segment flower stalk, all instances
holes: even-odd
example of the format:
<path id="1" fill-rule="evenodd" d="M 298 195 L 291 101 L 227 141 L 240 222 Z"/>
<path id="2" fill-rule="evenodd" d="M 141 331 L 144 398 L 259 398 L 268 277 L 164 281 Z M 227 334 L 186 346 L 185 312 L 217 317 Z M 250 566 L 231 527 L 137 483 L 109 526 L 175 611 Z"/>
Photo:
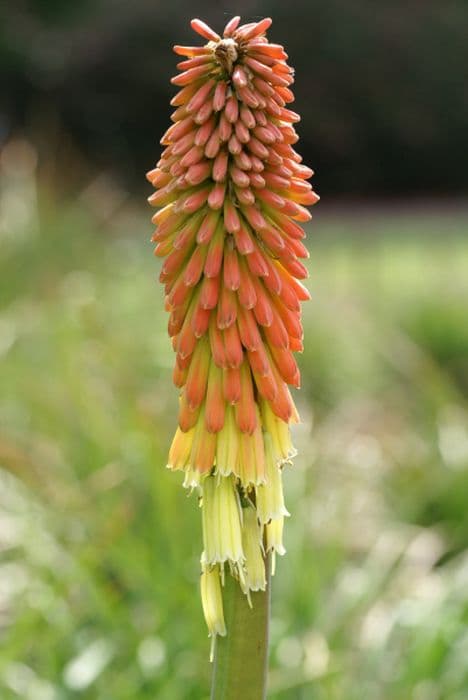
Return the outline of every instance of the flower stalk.
<path id="1" fill-rule="evenodd" d="M 270 566 L 267 560 L 266 567 L 268 584 L 265 590 L 251 594 L 251 606 L 233 578 L 227 577 L 224 588 L 224 611 L 229 634 L 217 637 L 215 651 L 211 695 L 211 700 L 262 700 L 266 699 L 268 656 L 268 644 L 271 588 L 269 571 Z"/>
<path id="2" fill-rule="evenodd" d="M 184 58 L 177 65 L 180 72 L 171 81 L 179 90 L 172 100 L 172 124 L 161 139 L 164 149 L 155 168 L 146 175 L 156 190 L 148 200 L 160 210 L 153 216 L 155 255 L 164 259 L 159 278 L 165 289 L 165 305 L 169 314 L 168 329 L 176 357 L 173 378 L 180 391 L 178 426 L 169 453 L 168 468 L 184 472 L 184 487 L 198 491 L 202 511 L 203 549 L 201 557 L 201 591 L 203 611 L 216 653 L 213 697 L 262 698 L 265 686 L 270 568 L 274 573 L 275 555 L 285 553 L 282 538 L 284 518 L 288 516 L 283 494 L 282 472 L 296 454 L 290 438 L 290 424 L 300 420 L 288 387 L 300 386 L 300 373 L 293 353 L 302 352 L 301 302 L 310 298 L 301 281 L 308 273 L 300 259 L 308 257 L 301 225 L 312 217 L 306 207 L 319 201 L 308 180 L 313 174 L 293 148 L 298 139 L 294 126 L 300 117 L 286 106 L 294 99 L 290 87 L 294 78 L 283 47 L 267 41 L 270 18 L 242 25 L 238 16 L 228 22 L 221 37 L 201 20 L 192 20 L 192 27 L 206 42 L 201 46 L 174 46 L 175 53 Z M 257 679 L 241 686 L 236 674 Z"/>

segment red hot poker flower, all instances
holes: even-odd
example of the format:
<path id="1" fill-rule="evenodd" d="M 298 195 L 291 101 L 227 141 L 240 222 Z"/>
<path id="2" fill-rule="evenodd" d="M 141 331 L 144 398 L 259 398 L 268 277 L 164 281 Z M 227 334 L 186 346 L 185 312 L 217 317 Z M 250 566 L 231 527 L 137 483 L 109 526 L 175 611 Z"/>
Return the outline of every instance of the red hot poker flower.
<path id="1" fill-rule="evenodd" d="M 176 356 L 173 381 L 181 389 L 178 427 L 169 454 L 168 467 L 185 471 L 184 486 L 200 490 L 203 516 L 202 601 L 210 635 L 225 634 L 221 589 L 226 565 L 247 595 L 266 586 L 264 552 L 283 554 L 282 533 L 284 517 L 288 515 L 283 499 L 282 466 L 296 454 L 289 435 L 289 424 L 299 419 L 287 385 L 298 387 L 301 380 L 293 352 L 302 350 L 300 303 L 310 297 L 301 281 L 308 273 L 300 259 L 308 257 L 301 225 L 312 217 L 306 207 L 319 201 L 308 180 L 313 174 L 292 146 L 299 140 L 294 127 L 300 117 L 286 106 L 293 101 L 293 74 L 282 46 L 268 42 L 265 33 L 272 23 L 269 18 L 242 26 L 237 16 L 227 23 L 222 37 L 197 18 L 191 27 L 208 42 L 201 46 L 175 46 L 180 73 L 170 81 L 180 89 L 170 103 L 175 107 L 173 122 L 160 141 L 165 148 L 155 168 L 146 175 L 156 190 L 148 201 L 161 209 L 153 216 L 155 255 L 164 258 L 159 281 L 164 284 L 169 319 L 168 328 Z"/>

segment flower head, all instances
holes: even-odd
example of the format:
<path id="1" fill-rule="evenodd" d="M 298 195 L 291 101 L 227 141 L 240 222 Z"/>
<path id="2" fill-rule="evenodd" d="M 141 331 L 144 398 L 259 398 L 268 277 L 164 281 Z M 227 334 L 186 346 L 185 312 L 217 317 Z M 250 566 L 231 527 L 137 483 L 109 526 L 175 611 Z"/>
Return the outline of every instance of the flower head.
<path id="1" fill-rule="evenodd" d="M 269 43 L 265 34 L 272 20 L 241 25 L 237 16 L 228 22 L 221 37 L 200 20 L 192 20 L 192 28 L 206 40 L 203 46 L 175 46 L 180 73 L 170 81 L 180 89 L 170 103 L 175 107 L 171 125 L 160 141 L 164 148 L 160 160 L 147 176 L 156 190 L 148 200 L 160 210 L 154 215 L 156 255 L 164 259 L 159 278 L 165 289 L 169 333 L 175 353 L 174 383 L 180 388 L 179 424 L 169 454 L 168 467 L 185 473 L 184 486 L 200 490 L 204 545 L 201 586 L 203 607 L 210 634 L 225 634 L 221 588 L 226 569 L 237 578 L 244 593 L 266 589 L 265 552 L 283 554 L 283 520 L 288 514 L 283 499 L 282 466 L 295 456 L 288 425 L 299 420 L 288 386 L 300 387 L 300 373 L 293 354 L 302 350 L 301 302 L 310 297 L 301 280 L 308 276 L 301 259 L 308 257 L 301 224 L 312 218 L 306 207 L 319 201 L 308 180 L 313 174 L 292 146 L 299 140 L 294 127 L 300 117 L 286 106 L 292 101 L 293 70 L 288 66 L 283 46 Z"/>

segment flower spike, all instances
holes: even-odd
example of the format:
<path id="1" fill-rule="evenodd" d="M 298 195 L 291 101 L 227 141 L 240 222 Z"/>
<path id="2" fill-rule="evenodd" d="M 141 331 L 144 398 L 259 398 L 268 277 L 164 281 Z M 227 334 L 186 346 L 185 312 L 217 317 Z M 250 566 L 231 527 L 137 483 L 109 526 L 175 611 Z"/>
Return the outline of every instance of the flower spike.
<path id="1" fill-rule="evenodd" d="M 222 590 L 226 574 L 234 576 L 250 603 L 252 591 L 266 590 L 265 555 L 285 554 L 282 537 L 284 518 L 289 515 L 283 498 L 282 469 L 297 454 L 291 442 L 289 424 L 299 419 L 288 386 L 300 387 L 300 375 L 293 353 L 302 350 L 301 302 L 311 298 L 300 280 L 307 278 L 307 269 L 299 259 L 308 257 L 302 224 L 312 218 L 307 208 L 319 200 L 308 181 L 313 174 L 292 146 L 299 140 L 294 126 L 301 118 L 286 106 L 293 101 L 294 72 L 281 45 L 269 43 L 266 34 L 272 19 L 240 25 L 240 17 L 232 18 L 220 36 L 200 19 L 191 20 L 191 28 L 207 42 L 202 46 L 174 46 L 175 53 L 184 58 L 177 65 L 180 72 L 171 81 L 179 90 L 170 103 L 175 107 L 171 125 L 160 141 L 164 149 L 155 167 L 146 176 L 155 189 L 148 202 L 161 209 L 153 216 L 155 255 L 164 259 L 159 280 L 165 285 L 166 308 L 170 314 L 168 328 L 176 355 L 174 382 L 180 390 L 179 424 L 169 452 L 168 469 L 184 471 L 184 486 L 200 492 L 204 549 L 201 559 L 201 591 L 203 608 L 210 636 L 229 634 L 224 621 Z"/>

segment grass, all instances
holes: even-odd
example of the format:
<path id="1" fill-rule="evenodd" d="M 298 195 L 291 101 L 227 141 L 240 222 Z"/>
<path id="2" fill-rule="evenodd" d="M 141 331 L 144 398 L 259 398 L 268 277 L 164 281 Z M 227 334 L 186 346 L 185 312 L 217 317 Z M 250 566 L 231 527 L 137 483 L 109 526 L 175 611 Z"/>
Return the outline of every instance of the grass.
<path id="1" fill-rule="evenodd" d="M 105 700 L 207 698 L 209 684 L 208 643 L 199 601 L 198 578 L 201 534 L 196 500 L 181 489 L 181 478 L 163 468 L 176 418 L 176 393 L 171 384 L 172 360 L 160 289 L 155 283 L 159 263 L 150 256 L 148 214 L 124 205 L 104 224 L 83 201 L 73 205 L 31 207 L 32 226 L 18 223 L 16 236 L 3 236 L 1 249 L 0 372 L 0 697 L 4 700 Z M 294 433 L 301 454 L 285 478 L 290 517 L 286 532 L 287 556 L 279 560 L 274 581 L 270 693 L 272 700 L 463 700 L 468 695 L 468 550 L 468 431 L 467 216 L 462 212 L 367 212 L 327 214 L 324 204 L 309 238 L 312 300 L 304 311 L 306 350 L 300 359 L 304 387 L 297 397 L 304 422 Z"/>

